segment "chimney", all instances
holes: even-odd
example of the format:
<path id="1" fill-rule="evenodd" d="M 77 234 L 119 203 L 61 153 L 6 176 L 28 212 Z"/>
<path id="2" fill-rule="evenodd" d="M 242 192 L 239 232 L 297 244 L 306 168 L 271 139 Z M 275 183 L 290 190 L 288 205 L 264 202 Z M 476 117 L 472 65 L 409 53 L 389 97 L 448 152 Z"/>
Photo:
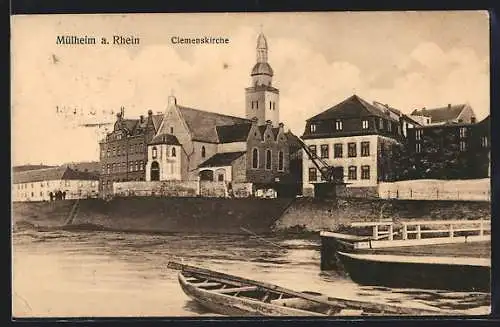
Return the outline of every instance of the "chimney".
<path id="1" fill-rule="evenodd" d="M 177 104 L 175 96 L 172 96 L 172 95 L 168 97 L 168 104 L 171 105 L 171 104 L 175 105 Z"/>
<path id="2" fill-rule="evenodd" d="M 258 122 L 258 118 L 256 117 L 254 117 L 250 120 L 252 120 L 252 124 L 257 124 Z"/>
<path id="3" fill-rule="evenodd" d="M 272 125 L 272 121 L 270 120 L 266 120 L 266 125 Z"/>
<path id="4" fill-rule="evenodd" d="M 279 124 L 279 127 L 283 129 L 284 127 L 284 125 L 281 121 Z"/>
<path id="5" fill-rule="evenodd" d="M 121 116 L 124 117 L 124 112 L 125 108 L 123 106 L 120 108 Z"/>
<path id="6" fill-rule="evenodd" d="M 449 102 L 448 106 L 448 110 L 452 109 L 451 108 L 451 104 Z"/>
<path id="7" fill-rule="evenodd" d="M 152 110 L 148 110 L 148 116 L 152 116 L 153 115 L 153 111 Z"/>
<path id="8" fill-rule="evenodd" d="M 141 124 L 144 123 L 144 115 L 140 115 L 140 122 Z"/>

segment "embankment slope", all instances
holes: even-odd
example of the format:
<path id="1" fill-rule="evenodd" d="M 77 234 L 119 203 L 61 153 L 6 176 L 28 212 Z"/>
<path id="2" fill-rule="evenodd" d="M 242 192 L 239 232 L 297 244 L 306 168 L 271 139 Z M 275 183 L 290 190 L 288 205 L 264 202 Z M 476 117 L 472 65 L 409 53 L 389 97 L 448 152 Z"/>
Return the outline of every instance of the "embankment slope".
<path id="1" fill-rule="evenodd" d="M 380 219 L 411 220 L 433 220 L 487 219 L 491 219 L 491 202 L 461 201 L 394 200 L 374 199 L 355 199 L 321 200 L 310 198 L 300 198 L 287 208 L 281 217 L 274 226 L 274 230 L 279 231 L 311 231 L 330 230 L 334 231 L 355 221 L 376 221 Z"/>
<path id="2" fill-rule="evenodd" d="M 133 198 L 116 198 L 108 202 L 98 199 L 80 200 L 78 213 L 73 221 L 72 226 L 83 226 L 124 231 L 163 232 L 218 233 L 247 233 L 241 227 L 255 233 L 265 233 L 270 231 L 272 226 L 294 199 L 220 199 L 194 198 L 169 198 L 135 197 Z M 29 224 L 41 227 L 61 227 L 67 218 L 75 201 L 62 201 L 30 203 L 13 203 L 13 219 L 14 225 Z"/>

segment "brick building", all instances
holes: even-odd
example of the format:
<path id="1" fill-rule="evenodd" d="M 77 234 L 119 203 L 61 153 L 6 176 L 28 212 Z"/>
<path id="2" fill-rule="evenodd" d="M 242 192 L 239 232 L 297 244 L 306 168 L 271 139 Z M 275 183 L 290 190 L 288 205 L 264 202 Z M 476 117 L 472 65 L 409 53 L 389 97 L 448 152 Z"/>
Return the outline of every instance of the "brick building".
<path id="1" fill-rule="evenodd" d="M 371 104 L 355 94 L 340 103 L 307 120 L 305 130 L 302 138 L 311 152 L 332 166 L 339 167 L 343 171 L 344 181 L 348 183 L 348 187 L 374 188 L 381 181 L 390 180 L 393 168 L 390 161 L 386 159 L 386 154 L 394 144 L 400 144 L 408 130 L 419 123 L 394 108 L 375 102 Z M 314 184 L 324 182 L 320 173 L 311 159 L 304 152 L 303 159 L 303 195 L 313 194 Z"/>
<path id="2" fill-rule="evenodd" d="M 439 124 L 423 126 L 410 130 L 408 136 L 408 155 L 412 164 L 412 178 L 466 179 L 471 178 L 483 178 L 490 177 L 490 116 L 478 123 L 472 123 L 475 119 L 465 119 L 469 122 L 459 122 L 454 118 Z M 449 117 L 456 116 L 450 113 Z"/>
<path id="3" fill-rule="evenodd" d="M 124 107 L 121 110 L 117 115 L 117 119 L 112 132 L 107 134 L 105 138 L 99 143 L 100 147 L 100 165 L 101 167 L 99 189 L 100 194 L 108 194 L 113 192 L 112 183 L 116 182 L 145 180 L 145 167 L 147 160 L 147 144 L 152 140 L 158 129 L 162 119 L 162 115 L 154 115 L 150 109 L 147 117 L 142 116 L 138 119 L 125 119 L 124 114 Z"/>

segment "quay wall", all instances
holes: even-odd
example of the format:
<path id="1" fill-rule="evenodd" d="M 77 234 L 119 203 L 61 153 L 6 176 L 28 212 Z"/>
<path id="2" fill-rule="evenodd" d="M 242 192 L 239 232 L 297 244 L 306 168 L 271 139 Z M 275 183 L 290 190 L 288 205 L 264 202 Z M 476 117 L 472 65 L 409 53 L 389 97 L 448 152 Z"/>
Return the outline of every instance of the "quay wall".
<path id="1" fill-rule="evenodd" d="M 304 197 L 296 199 L 284 212 L 280 219 L 273 226 L 273 231 L 308 232 L 317 232 L 321 230 L 337 231 L 347 228 L 352 221 L 373 221 L 394 219 L 395 221 L 402 220 L 449 220 L 472 219 L 491 219 L 491 203 L 487 201 L 444 201 L 422 200 L 396 200 L 378 199 L 346 198 L 334 200 L 322 200 Z"/>
<path id="2" fill-rule="evenodd" d="M 247 198 L 234 199 L 216 198 L 186 197 L 179 198 L 171 197 L 117 197 L 109 201 L 98 199 L 87 199 L 79 201 L 79 209 L 75 218 L 69 226 L 64 224 L 68 217 L 75 201 L 69 200 L 49 202 L 13 203 L 13 223 L 14 227 L 28 224 L 40 227 L 55 228 L 85 228 L 140 232 L 174 232 L 247 234 L 246 230 L 255 233 L 266 233 L 270 231 L 273 224 L 294 199 L 269 199 Z"/>

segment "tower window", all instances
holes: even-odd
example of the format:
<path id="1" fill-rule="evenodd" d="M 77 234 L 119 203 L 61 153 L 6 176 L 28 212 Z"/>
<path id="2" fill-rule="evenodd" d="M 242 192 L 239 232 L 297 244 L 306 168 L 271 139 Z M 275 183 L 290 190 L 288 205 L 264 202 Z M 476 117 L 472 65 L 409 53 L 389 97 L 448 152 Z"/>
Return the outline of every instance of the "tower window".
<path id="1" fill-rule="evenodd" d="M 155 159 L 157 158 L 157 149 L 158 148 L 154 147 L 152 149 L 152 158 Z"/>
<path id="2" fill-rule="evenodd" d="M 204 146 L 202 146 L 201 150 L 201 154 L 202 158 L 205 158 L 206 154 L 206 151 Z"/>
<path id="3" fill-rule="evenodd" d="M 170 134 L 173 134 L 174 132 L 174 128 L 172 127 L 170 127 Z"/>
<path id="4" fill-rule="evenodd" d="M 259 104 L 258 106 L 259 102 L 257 100 L 256 102 L 256 109 L 260 108 L 259 107 Z"/>
<path id="5" fill-rule="evenodd" d="M 176 148 L 174 147 L 172 147 L 171 155 L 172 157 L 176 157 Z"/>
<path id="6" fill-rule="evenodd" d="M 273 110 L 275 110 L 275 102 L 273 102 Z"/>
<path id="7" fill-rule="evenodd" d="M 270 100 L 269 104 L 269 108 L 271 111 L 272 107 L 272 103 Z"/>

